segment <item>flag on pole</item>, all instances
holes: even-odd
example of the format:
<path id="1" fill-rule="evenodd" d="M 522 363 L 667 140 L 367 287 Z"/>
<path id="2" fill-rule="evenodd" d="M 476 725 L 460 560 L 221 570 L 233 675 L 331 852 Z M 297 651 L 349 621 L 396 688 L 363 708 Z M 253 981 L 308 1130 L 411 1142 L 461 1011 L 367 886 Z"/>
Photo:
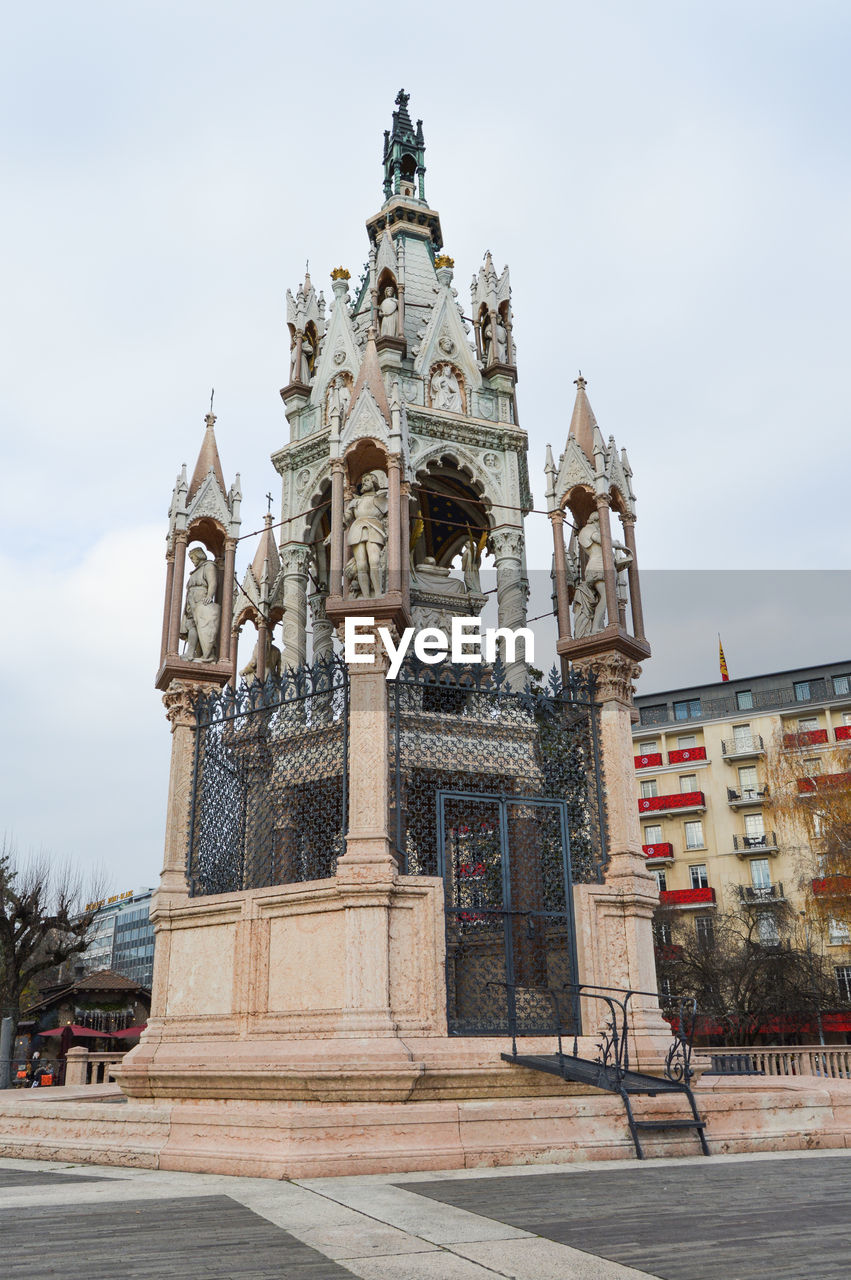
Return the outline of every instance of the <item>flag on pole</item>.
<path id="1" fill-rule="evenodd" d="M 721 679 L 723 683 L 729 681 L 729 675 L 723 647 L 721 642 L 720 633 L 719 636 L 719 660 Z"/>

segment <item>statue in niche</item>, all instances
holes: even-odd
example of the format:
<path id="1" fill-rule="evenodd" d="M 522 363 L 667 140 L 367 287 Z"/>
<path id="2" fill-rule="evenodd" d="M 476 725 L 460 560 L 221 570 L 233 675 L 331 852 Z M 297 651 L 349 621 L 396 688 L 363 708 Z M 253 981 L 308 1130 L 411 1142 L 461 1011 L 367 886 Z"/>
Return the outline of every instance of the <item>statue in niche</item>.
<path id="1" fill-rule="evenodd" d="M 396 337 L 398 333 L 398 313 L 399 307 L 394 287 L 387 285 L 384 290 L 384 295 L 379 305 L 380 337 Z"/>
<path id="2" fill-rule="evenodd" d="M 495 328 L 493 322 L 493 318 L 489 313 L 483 320 L 482 324 L 483 346 L 485 355 L 484 362 L 486 368 L 495 363 L 505 363 L 507 359 L 507 332 L 501 317 L 497 316 Z"/>
<path id="3" fill-rule="evenodd" d="M 460 387 L 453 368 L 450 364 L 441 364 L 436 367 L 432 375 L 430 383 L 431 403 L 436 408 L 460 412 L 463 407 L 462 397 Z"/>
<path id="4" fill-rule="evenodd" d="M 387 540 L 388 495 L 381 489 L 375 473 L 367 473 L 360 482 L 359 490 L 348 503 L 346 514 L 346 541 L 352 553 L 353 572 L 346 571 L 352 588 L 357 581 L 357 594 L 363 597 L 375 597 L 383 594 L 383 554 Z"/>
<path id="5" fill-rule="evenodd" d="M 594 511 L 579 532 L 577 542 L 584 555 L 584 568 L 580 574 L 574 557 L 570 556 L 575 584 L 573 605 L 574 613 L 574 636 L 579 639 L 602 630 L 606 624 L 606 612 L 605 571 L 599 513 Z M 622 576 L 632 562 L 632 555 L 624 545 L 613 540 L 613 555 L 619 595 L 626 591 Z"/>
<path id="6" fill-rule="evenodd" d="M 468 540 L 465 544 L 462 553 L 462 568 L 465 586 L 468 592 L 472 594 L 481 594 L 482 591 L 480 577 L 481 553 L 471 531 Z"/>
<path id="7" fill-rule="evenodd" d="M 299 360 L 298 334 L 294 338 L 291 353 L 292 357 L 291 364 L 291 381 L 308 386 L 311 378 L 311 361 L 314 354 L 314 346 L 310 335 L 306 332 L 301 335 L 301 351 Z"/>
<path id="8" fill-rule="evenodd" d="M 416 565 L 414 570 L 417 584 L 423 591 L 440 594 L 457 596 L 465 594 L 465 586 L 458 578 L 452 577 L 448 567 L 438 565 L 434 557 L 426 556 L 421 562 Z"/>
<path id="9" fill-rule="evenodd" d="M 352 388 L 345 374 L 338 374 L 333 380 L 329 389 L 328 398 L 329 417 L 332 409 L 337 408 L 339 412 L 339 423 L 341 428 L 347 418 L 351 402 Z"/>
<path id="10" fill-rule="evenodd" d="M 189 661 L 215 662 L 217 656 L 221 609 L 221 605 L 215 602 L 218 578 L 215 562 L 207 557 L 206 553 L 201 547 L 195 547 L 188 553 L 194 567 L 188 578 L 186 589 L 185 604 L 180 626 L 180 638 L 187 640 L 182 657 Z"/>
<path id="11" fill-rule="evenodd" d="M 266 642 L 266 661 L 265 668 L 267 678 L 270 674 L 278 678 L 280 677 L 282 657 L 281 650 L 272 643 L 271 636 L 267 633 Z M 249 684 L 256 678 L 259 638 L 253 648 L 251 658 L 245 667 L 241 669 L 240 674 Z"/>

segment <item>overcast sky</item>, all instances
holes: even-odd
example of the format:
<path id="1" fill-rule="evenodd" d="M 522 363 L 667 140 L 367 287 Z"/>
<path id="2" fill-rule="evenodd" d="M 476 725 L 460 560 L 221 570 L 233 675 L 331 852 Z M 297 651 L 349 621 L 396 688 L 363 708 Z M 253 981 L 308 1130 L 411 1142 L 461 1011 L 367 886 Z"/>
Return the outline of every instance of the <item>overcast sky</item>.
<path id="1" fill-rule="evenodd" d="M 366 256 L 365 218 L 381 206 L 381 139 L 401 84 L 425 125 L 428 200 L 439 211 L 462 302 L 485 249 L 511 267 L 522 423 L 529 432 L 533 495 L 543 507 L 543 447 L 563 447 L 579 367 L 602 430 L 629 449 L 639 500 L 639 555 L 644 570 L 674 570 L 647 615 L 656 654 L 642 687 L 657 689 L 715 677 L 719 629 L 733 670 L 739 645 L 752 672 L 847 656 L 849 417 L 849 7 L 844 0 L 561 4 L 302 5 L 263 3 L 52 3 L 6 8 L 3 36 L 2 367 L 2 694 L 5 713 L 0 822 L 21 844 L 104 864 L 115 889 L 156 882 L 161 856 L 170 735 L 153 685 L 161 621 L 166 513 L 176 471 L 197 456 L 211 385 L 216 387 L 217 436 L 227 481 L 242 471 L 245 531 L 260 525 L 266 489 L 278 492 L 268 455 L 288 438 L 278 389 L 288 378 L 284 296 L 309 265 L 318 287 L 340 263 L 357 277 Z M 693 571 L 759 570 L 766 595 L 750 622 L 751 591 L 715 589 L 709 608 Z M 549 566 L 549 530 L 544 516 L 529 517 L 530 562 Z M 769 570 L 796 570 L 794 590 L 770 587 Z M 240 573 L 254 551 L 242 543 Z"/>

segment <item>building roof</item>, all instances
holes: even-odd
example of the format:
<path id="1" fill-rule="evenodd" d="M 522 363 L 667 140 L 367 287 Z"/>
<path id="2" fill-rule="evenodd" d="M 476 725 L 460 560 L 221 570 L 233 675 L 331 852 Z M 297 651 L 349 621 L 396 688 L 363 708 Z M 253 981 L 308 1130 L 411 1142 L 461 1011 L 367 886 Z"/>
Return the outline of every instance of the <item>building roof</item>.
<path id="1" fill-rule="evenodd" d="M 85 975 L 74 981 L 54 984 L 42 990 L 41 999 L 29 1006 L 25 1013 L 30 1014 L 46 1008 L 73 994 L 87 992 L 117 992 L 136 993 L 146 996 L 150 996 L 150 991 L 132 979 L 108 969 L 104 969 Z"/>
<path id="2" fill-rule="evenodd" d="M 736 686 L 746 686 L 757 681 L 769 682 L 797 677 L 814 679 L 827 674 L 840 674 L 851 673 L 851 657 L 837 662 L 817 664 L 774 672 L 764 672 L 738 677 L 731 677 L 729 681 L 715 681 L 699 682 L 686 686 L 664 689 L 636 695 L 635 702 L 639 703 L 671 697 L 681 694 L 696 693 L 703 691 L 731 692 Z"/>

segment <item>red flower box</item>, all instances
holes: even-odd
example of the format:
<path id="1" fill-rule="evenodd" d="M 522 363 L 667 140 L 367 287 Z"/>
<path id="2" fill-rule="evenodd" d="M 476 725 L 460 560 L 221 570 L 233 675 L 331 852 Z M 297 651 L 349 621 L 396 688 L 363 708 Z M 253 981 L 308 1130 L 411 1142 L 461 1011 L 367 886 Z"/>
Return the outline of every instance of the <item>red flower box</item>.
<path id="1" fill-rule="evenodd" d="M 705 808 L 704 792 L 698 791 L 663 796 L 645 797 L 639 798 L 638 805 L 640 813 L 685 808 Z"/>
<path id="2" fill-rule="evenodd" d="M 668 753 L 668 760 L 670 765 L 687 763 L 695 761 L 706 760 L 706 748 L 701 746 L 672 751 Z"/>
<path id="3" fill-rule="evenodd" d="M 847 741 L 851 740 L 851 725 L 837 726 L 835 732 L 835 737 L 837 741 Z"/>
<path id="4" fill-rule="evenodd" d="M 783 746 L 789 748 L 814 746 L 828 743 L 828 733 L 826 729 L 821 729 L 804 732 L 783 734 Z"/>
<path id="5" fill-rule="evenodd" d="M 634 757 L 635 769 L 641 769 L 651 767 L 661 767 L 663 763 L 662 753 L 652 753 Z"/>
<path id="6" fill-rule="evenodd" d="M 670 906 L 683 906 L 709 904 L 715 904 L 716 898 L 715 889 L 710 887 L 702 887 L 679 890 L 666 890 L 660 892 L 660 904 Z"/>
<path id="7" fill-rule="evenodd" d="M 671 843 L 658 843 L 642 845 L 643 851 L 648 859 L 659 858 L 669 859 L 673 857 L 673 847 Z"/>

